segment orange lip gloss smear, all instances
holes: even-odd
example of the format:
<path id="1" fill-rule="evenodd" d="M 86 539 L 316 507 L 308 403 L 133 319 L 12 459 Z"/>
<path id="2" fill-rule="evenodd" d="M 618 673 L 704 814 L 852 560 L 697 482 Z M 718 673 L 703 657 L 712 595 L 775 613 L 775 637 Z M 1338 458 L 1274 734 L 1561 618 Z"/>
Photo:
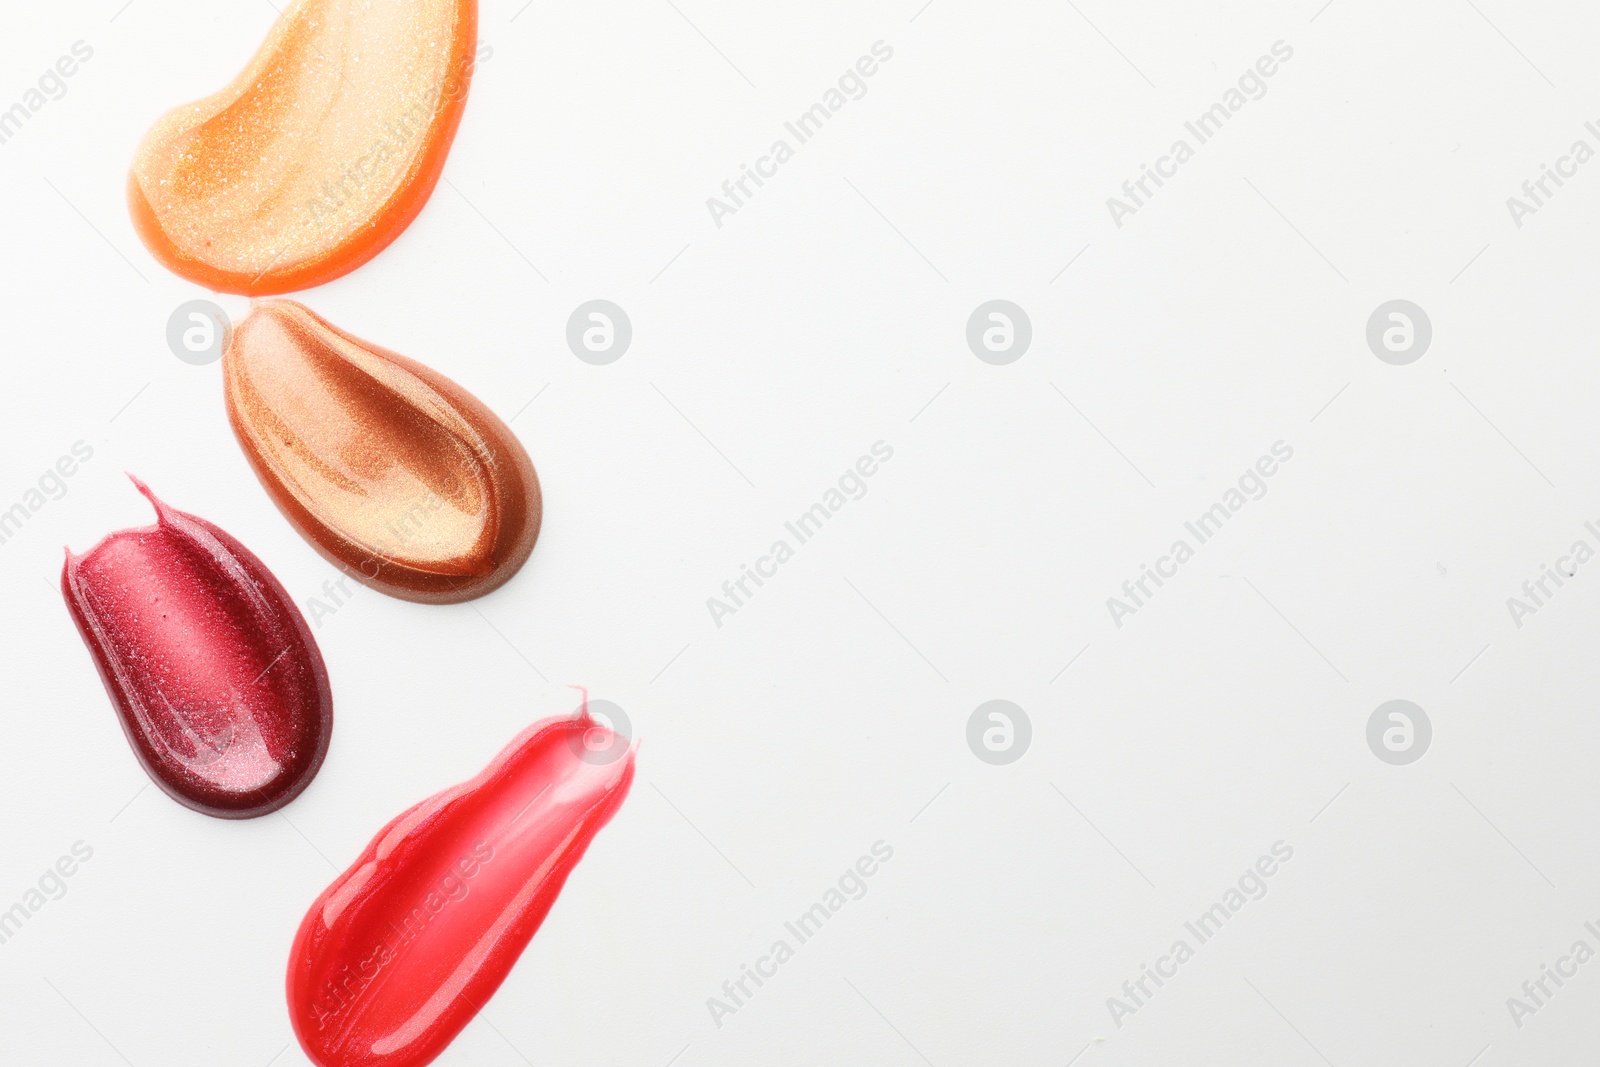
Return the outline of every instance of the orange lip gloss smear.
<path id="1" fill-rule="evenodd" d="M 464 109 L 476 48 L 477 0 L 296 0 L 279 19 L 256 55 L 231 84 L 212 96 L 169 112 L 150 129 L 137 152 L 129 177 L 128 198 L 134 225 L 151 253 L 174 273 L 213 290 L 250 295 L 278 294 L 323 284 L 356 269 L 392 242 L 420 212 L 437 183 Z"/>
<path id="2" fill-rule="evenodd" d="M 451 604 L 481 596 L 507 581 L 529 557 L 543 518 L 540 486 L 532 462 L 512 431 L 471 393 L 427 367 L 339 330 L 296 302 L 260 301 L 234 329 L 222 363 L 226 405 L 233 429 L 256 474 L 284 515 L 324 556 L 367 585 L 404 600 Z"/>

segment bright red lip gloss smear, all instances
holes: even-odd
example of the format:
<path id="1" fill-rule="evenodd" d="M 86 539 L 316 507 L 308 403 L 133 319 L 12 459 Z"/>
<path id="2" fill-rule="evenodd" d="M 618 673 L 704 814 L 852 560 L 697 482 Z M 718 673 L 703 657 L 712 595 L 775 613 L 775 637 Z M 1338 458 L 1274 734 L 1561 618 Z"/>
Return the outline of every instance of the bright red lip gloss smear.
<path id="1" fill-rule="evenodd" d="M 292 1025 L 307 1055 L 319 1067 L 423 1067 L 439 1056 L 497 989 L 535 933 L 593 838 L 622 804 L 634 775 L 634 754 L 623 739 L 588 716 L 587 700 L 579 717 L 539 721 L 519 736 L 477 777 L 411 807 L 378 833 L 358 860 L 317 899 L 299 928 L 291 953 L 286 985 Z"/>
<path id="2" fill-rule="evenodd" d="M 264 815 L 289 803 L 310 783 L 325 757 L 333 725 L 331 691 L 322 658 L 302 616 L 282 586 L 258 558 L 226 532 L 204 520 L 169 507 L 134 478 L 157 512 L 156 525 L 113 532 L 82 556 L 67 555 L 60 584 L 69 610 L 93 657 L 136 756 L 157 785 L 181 804 L 215 817 L 238 819 Z"/>

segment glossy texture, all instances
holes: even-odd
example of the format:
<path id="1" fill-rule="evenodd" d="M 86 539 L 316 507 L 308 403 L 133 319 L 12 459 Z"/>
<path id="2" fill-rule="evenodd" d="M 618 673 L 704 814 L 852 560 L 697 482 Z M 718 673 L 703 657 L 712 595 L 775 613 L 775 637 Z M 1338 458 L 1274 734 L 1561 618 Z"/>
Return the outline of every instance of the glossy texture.
<path id="1" fill-rule="evenodd" d="M 283 293 L 322 284 L 357 268 L 393 241 L 417 215 L 435 188 L 464 108 L 476 50 L 477 0 L 295 0 L 280 17 L 256 55 L 231 84 L 212 96 L 169 112 L 146 133 L 129 174 L 128 199 L 134 226 L 153 255 L 175 273 L 214 290 L 252 295 Z"/>
<path id="2" fill-rule="evenodd" d="M 157 512 L 156 525 L 114 532 L 82 556 L 67 555 L 60 584 L 69 610 L 93 657 L 133 750 L 153 781 L 181 804 L 220 818 L 252 818 L 285 806 L 309 784 L 324 760 L 332 728 L 332 699 L 323 659 L 297 607 L 261 561 L 231 536 L 207 521 L 169 507 L 135 479 Z"/>
<path id="3" fill-rule="evenodd" d="M 287 993 L 293 1028 L 309 1058 L 320 1067 L 418 1067 L 433 1062 L 493 995 L 538 929 L 589 843 L 620 806 L 633 780 L 635 755 L 624 740 L 589 717 L 586 703 L 579 717 L 545 720 L 527 729 L 476 778 L 422 802 L 387 824 L 353 865 L 316 900 L 295 936 L 288 970 Z"/>
<path id="4" fill-rule="evenodd" d="M 527 559 L 537 538 L 542 515 L 539 483 L 531 461 L 512 431 L 472 394 L 427 367 L 340 331 L 296 302 L 262 301 L 234 329 L 222 363 L 227 409 L 237 437 L 258 477 L 289 520 L 318 550 L 358 580 L 399 598 L 434 603 L 458 602 L 483 595 L 508 580 Z"/>

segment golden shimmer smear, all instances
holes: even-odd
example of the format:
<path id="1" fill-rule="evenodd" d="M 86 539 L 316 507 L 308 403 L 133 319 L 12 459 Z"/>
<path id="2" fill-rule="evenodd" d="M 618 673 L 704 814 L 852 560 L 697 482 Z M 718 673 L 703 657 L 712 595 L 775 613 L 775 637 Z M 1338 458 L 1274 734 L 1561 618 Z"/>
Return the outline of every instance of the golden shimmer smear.
<path id="1" fill-rule="evenodd" d="M 481 596 L 507 581 L 530 556 L 543 518 L 540 486 L 531 460 L 511 430 L 472 394 L 430 368 L 341 331 L 295 301 L 260 301 L 234 329 L 223 359 L 224 396 L 232 428 L 256 474 L 284 515 L 324 556 L 365 584 L 401 599 L 450 604 Z"/>
<path id="2" fill-rule="evenodd" d="M 393 241 L 418 214 L 437 183 L 464 108 L 474 61 L 477 20 L 477 0 L 296 0 L 279 19 L 251 62 L 226 89 L 162 116 L 143 138 L 129 176 L 128 199 L 135 227 L 153 255 L 175 273 L 217 291 L 256 295 L 283 293 L 328 282 L 362 265 Z"/>

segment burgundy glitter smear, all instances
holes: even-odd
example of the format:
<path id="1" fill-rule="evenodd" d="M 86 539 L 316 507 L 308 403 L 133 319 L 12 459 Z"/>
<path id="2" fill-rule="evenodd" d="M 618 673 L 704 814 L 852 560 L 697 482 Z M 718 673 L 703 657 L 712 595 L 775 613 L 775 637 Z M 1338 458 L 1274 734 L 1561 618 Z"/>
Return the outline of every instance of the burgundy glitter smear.
<path id="1" fill-rule="evenodd" d="M 332 697 L 324 662 L 303 617 L 281 584 L 252 552 L 215 525 L 162 503 L 138 478 L 132 481 L 156 509 L 156 525 L 113 532 L 82 556 L 68 551 L 60 585 L 69 610 L 93 658 L 133 750 L 152 780 L 180 804 L 218 818 L 243 819 L 270 813 L 291 802 L 310 782 L 323 762 L 332 732 Z"/>

